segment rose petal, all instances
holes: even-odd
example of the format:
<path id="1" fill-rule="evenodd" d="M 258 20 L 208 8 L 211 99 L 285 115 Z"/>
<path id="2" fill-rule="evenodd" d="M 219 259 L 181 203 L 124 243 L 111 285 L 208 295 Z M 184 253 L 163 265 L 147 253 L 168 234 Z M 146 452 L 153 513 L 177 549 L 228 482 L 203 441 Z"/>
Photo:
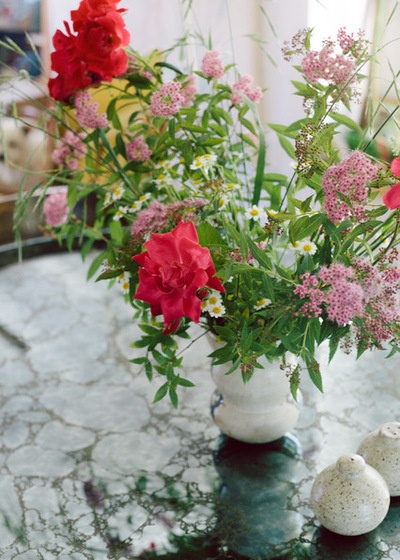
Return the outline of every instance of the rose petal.
<path id="1" fill-rule="evenodd" d="M 397 157 L 393 159 L 391 163 L 391 170 L 392 174 L 396 176 L 396 177 L 400 177 L 400 157 Z"/>
<path id="2" fill-rule="evenodd" d="M 388 208 L 392 210 L 395 209 L 400 208 L 400 183 L 395 183 L 383 196 L 383 202 Z"/>

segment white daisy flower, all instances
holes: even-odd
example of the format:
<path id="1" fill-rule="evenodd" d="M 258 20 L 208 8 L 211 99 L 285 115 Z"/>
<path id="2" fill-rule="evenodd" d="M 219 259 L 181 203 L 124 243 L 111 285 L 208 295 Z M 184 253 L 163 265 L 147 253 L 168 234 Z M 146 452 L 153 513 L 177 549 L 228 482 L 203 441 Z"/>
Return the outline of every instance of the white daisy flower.
<path id="1" fill-rule="evenodd" d="M 112 200 L 115 201 L 121 199 L 125 192 L 125 190 L 122 183 L 121 184 L 114 188 L 112 194 Z"/>
<path id="2" fill-rule="evenodd" d="M 304 255 L 308 254 L 310 255 L 314 255 L 317 250 L 317 245 L 309 239 L 305 239 L 300 241 L 295 248 L 299 253 Z"/>
<path id="3" fill-rule="evenodd" d="M 117 221 L 121 219 L 128 213 L 129 209 L 127 206 L 122 206 L 117 209 L 115 215 L 114 213 L 113 220 L 116 221 Z"/>
<path id="4" fill-rule="evenodd" d="M 217 304 L 209 307 L 208 310 L 209 315 L 214 318 L 218 318 L 224 316 L 226 311 L 225 307 L 221 304 Z"/>
<path id="5" fill-rule="evenodd" d="M 205 171 L 206 171 L 213 167 L 215 164 L 217 160 L 217 156 L 212 154 L 204 154 L 204 155 L 196 157 L 190 167 L 190 169 L 196 170 L 197 169 L 201 169 Z"/>
<path id="6" fill-rule="evenodd" d="M 266 298 L 260 298 L 254 307 L 255 310 L 260 310 L 266 307 L 272 303 L 272 302 L 270 299 Z"/>
<path id="7" fill-rule="evenodd" d="M 251 219 L 257 221 L 263 226 L 266 222 L 268 218 L 266 211 L 261 207 L 254 205 L 250 208 L 246 209 L 245 214 L 246 218 Z"/>
<path id="8" fill-rule="evenodd" d="M 127 272 L 125 272 L 119 276 L 118 277 L 118 282 L 120 285 L 123 293 L 125 294 L 129 294 L 129 288 L 130 284 L 129 282 L 130 278 L 130 274 Z"/>

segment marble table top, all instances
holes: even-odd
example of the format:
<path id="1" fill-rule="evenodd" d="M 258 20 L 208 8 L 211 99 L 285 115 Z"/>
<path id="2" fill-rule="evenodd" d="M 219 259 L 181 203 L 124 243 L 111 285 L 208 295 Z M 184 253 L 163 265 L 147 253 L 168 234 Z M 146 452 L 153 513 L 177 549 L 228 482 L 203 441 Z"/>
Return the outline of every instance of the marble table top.
<path id="1" fill-rule="evenodd" d="M 338 559 L 345 560 L 400 559 L 400 506 L 393 499 L 388 515 L 377 529 L 360 537 L 340 537 L 320 527 L 309 505 L 310 489 L 317 473 L 343 454 L 354 453 L 363 437 L 385 422 L 400 420 L 400 356 L 386 361 L 384 353 L 367 353 L 359 360 L 339 354 L 329 367 L 324 367 L 325 394 L 321 394 L 306 381 L 303 391 L 304 402 L 297 428 L 276 443 L 261 445 L 246 445 L 223 437 L 213 423 L 208 409 L 213 388 L 209 370 L 207 341 L 196 343 L 185 353 L 184 363 L 197 387 L 180 392 L 180 407 L 175 411 L 167 399 L 155 405 L 151 404 L 159 382 L 151 382 L 129 360 L 139 355 L 130 345 L 138 335 L 138 328 L 118 288 L 85 280 L 87 266 L 76 252 L 40 255 L 0 268 L 0 554 L 1 560 L 170 559 Z"/>

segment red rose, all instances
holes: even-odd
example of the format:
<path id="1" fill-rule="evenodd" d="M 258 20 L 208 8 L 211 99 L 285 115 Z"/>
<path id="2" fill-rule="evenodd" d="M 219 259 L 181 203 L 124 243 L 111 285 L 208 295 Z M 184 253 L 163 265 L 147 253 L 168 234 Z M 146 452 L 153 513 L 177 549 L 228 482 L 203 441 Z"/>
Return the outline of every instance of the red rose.
<path id="1" fill-rule="evenodd" d="M 81 27 L 76 40 L 76 49 L 79 54 L 85 61 L 89 72 L 102 76 L 102 80 L 109 81 L 114 77 L 124 73 L 127 67 L 128 57 L 123 47 L 129 45 L 130 35 L 125 26 L 125 22 L 119 13 L 114 11 L 108 13 L 104 16 L 89 20 Z"/>
<path id="2" fill-rule="evenodd" d="M 71 17 L 75 31 L 79 31 L 80 26 L 85 23 L 88 19 L 100 17 L 105 15 L 111 11 L 125 12 L 127 9 L 121 9 L 117 10 L 117 6 L 121 0 L 82 0 L 77 10 L 71 11 Z"/>
<path id="3" fill-rule="evenodd" d="M 151 239 L 145 243 L 146 251 L 132 258 L 140 264 L 139 275 L 139 285 L 134 297 L 150 304 L 152 316 L 163 314 L 164 318 L 165 332 L 173 332 L 177 327 L 181 318 L 187 316 L 196 323 L 200 321 L 201 301 L 197 292 L 206 286 L 219 291 L 225 291 L 221 281 L 215 275 L 215 268 L 209 250 L 199 244 L 196 228 L 192 222 L 182 222 L 170 232 L 162 234 L 153 234 Z"/>
<path id="4" fill-rule="evenodd" d="M 383 196 L 383 201 L 386 206 L 391 210 L 395 209 L 400 208 L 400 183 L 395 183 Z"/>
<path id="5" fill-rule="evenodd" d="M 117 3 L 113 0 L 106 0 L 93 2 L 87 1 L 81 3 L 79 10 L 70 13 L 75 18 L 73 30 L 78 31 L 77 35 L 72 34 L 69 25 L 65 22 L 66 34 L 59 30 L 54 34 L 53 43 L 55 50 L 51 56 L 51 67 L 58 75 L 49 80 L 48 85 L 50 94 L 53 98 L 68 103 L 71 97 L 76 91 L 104 81 L 109 81 L 125 72 L 128 64 L 128 57 L 123 47 L 129 44 L 130 36 L 119 10 L 113 9 Z"/>

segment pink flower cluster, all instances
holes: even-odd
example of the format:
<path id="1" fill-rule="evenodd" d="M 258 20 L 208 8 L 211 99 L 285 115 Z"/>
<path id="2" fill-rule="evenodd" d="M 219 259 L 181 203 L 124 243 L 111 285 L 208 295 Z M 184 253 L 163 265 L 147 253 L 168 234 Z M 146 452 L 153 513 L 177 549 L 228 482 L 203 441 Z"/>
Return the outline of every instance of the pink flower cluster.
<path id="1" fill-rule="evenodd" d="M 192 74 L 188 76 L 186 83 L 182 86 L 181 93 L 184 99 L 184 100 L 181 104 L 185 107 L 189 106 L 196 94 L 198 90 L 196 82 L 196 76 Z"/>
<path id="2" fill-rule="evenodd" d="M 175 225 L 182 221 L 184 216 L 185 221 L 194 219 L 196 210 L 205 205 L 204 199 L 183 199 L 185 200 L 174 202 L 166 205 L 155 200 L 145 209 L 138 213 L 132 227 L 131 234 L 134 239 L 143 239 L 150 236 L 153 233 L 161 233 L 169 226 L 171 221 Z"/>
<path id="3" fill-rule="evenodd" d="M 325 80 L 331 85 L 337 86 L 346 84 L 350 81 L 354 68 L 354 61 L 352 57 L 347 57 L 341 53 L 335 53 L 335 43 L 328 40 L 320 51 L 309 51 L 303 59 L 301 63 L 302 70 L 307 80 L 312 83 L 316 83 L 320 80 Z"/>
<path id="4" fill-rule="evenodd" d="M 399 323 L 400 317 L 399 297 L 398 293 L 400 281 L 400 269 L 395 266 L 382 270 L 378 270 L 370 263 L 364 259 L 359 258 L 354 260 L 353 264 L 358 278 L 364 289 L 364 303 L 365 307 L 363 317 L 363 324 L 357 327 L 358 337 L 364 340 L 367 346 L 372 346 L 372 341 L 380 344 L 394 336 L 396 327 Z"/>
<path id="5" fill-rule="evenodd" d="M 74 100 L 75 112 L 78 123 L 83 127 L 95 129 L 98 128 L 108 128 L 108 122 L 106 113 L 98 114 L 99 103 L 93 103 L 90 91 L 86 90 L 77 92 Z"/>
<path id="6" fill-rule="evenodd" d="M 68 215 L 67 188 L 63 187 L 57 191 L 50 194 L 46 197 L 43 208 L 45 221 L 47 225 L 54 227 L 61 226 L 66 222 Z"/>
<path id="7" fill-rule="evenodd" d="M 309 299 L 300 309 L 299 314 L 309 317 L 317 317 L 321 315 L 323 311 L 323 306 L 326 307 L 328 318 L 333 321 L 342 326 L 346 325 L 356 316 L 361 316 L 363 312 L 363 291 L 360 285 L 356 282 L 351 281 L 354 277 L 354 270 L 341 264 L 333 264 L 329 267 L 322 267 L 318 276 L 314 276 L 307 272 L 301 276 L 302 284 L 298 284 L 295 288 L 294 293 L 300 297 Z M 329 284 L 329 289 L 323 288 L 323 283 Z"/>
<path id="8" fill-rule="evenodd" d="M 176 113 L 186 100 L 181 91 L 181 85 L 179 82 L 171 81 L 164 84 L 156 91 L 152 95 L 150 109 L 153 115 L 158 116 L 171 116 Z"/>
<path id="9" fill-rule="evenodd" d="M 347 324 L 355 317 L 362 315 L 364 309 L 363 302 L 364 292 L 361 286 L 355 281 L 353 268 L 345 266 L 341 264 L 333 264 L 329 267 L 322 267 L 319 274 L 319 278 L 325 283 L 329 283 L 331 286 L 326 295 L 326 299 L 328 318 L 333 321 L 342 326 Z"/>
<path id="10" fill-rule="evenodd" d="M 54 163 L 72 170 L 78 169 L 79 159 L 82 158 L 87 152 L 87 148 L 83 141 L 87 135 L 84 133 L 75 133 L 69 129 L 65 134 L 63 138 L 60 139 L 57 146 L 53 151 L 52 155 Z"/>
<path id="11" fill-rule="evenodd" d="M 308 318 L 319 317 L 326 311 L 328 318 L 343 327 L 356 318 L 362 318 L 363 324 L 355 324 L 356 335 L 368 347 L 378 345 L 394 336 L 396 325 L 400 320 L 400 312 L 398 291 L 400 282 L 400 270 L 397 266 L 380 270 L 364 258 L 354 258 L 351 268 L 337 262 L 329 267 L 322 267 L 318 275 L 312 275 L 308 272 L 301 276 L 301 283 L 295 287 L 294 293 L 303 299 L 308 299 L 301 307 L 298 313 Z"/>
<path id="12" fill-rule="evenodd" d="M 355 58 L 359 58 L 367 48 L 367 42 L 365 39 L 363 30 L 359 30 L 357 39 L 353 36 L 355 35 L 347 32 L 346 28 L 343 27 L 338 30 L 337 36 L 337 41 L 344 54 L 351 52 Z"/>
<path id="13" fill-rule="evenodd" d="M 205 76 L 212 78 L 219 79 L 223 76 L 224 72 L 223 60 L 220 52 L 215 50 L 207 51 L 203 57 L 201 64 L 201 70 Z"/>
<path id="14" fill-rule="evenodd" d="M 325 198 L 324 207 L 330 220 L 335 223 L 337 223 L 354 215 L 357 220 L 362 221 L 364 218 L 364 204 L 367 200 L 368 196 L 368 184 L 377 177 L 378 171 L 377 167 L 362 152 L 356 151 L 339 163 L 331 165 L 326 171 L 322 180 L 322 186 L 325 192 Z"/>
<path id="15" fill-rule="evenodd" d="M 254 79 L 248 75 L 244 75 L 240 77 L 238 82 L 233 85 L 232 89 L 231 100 L 234 105 L 239 105 L 242 103 L 244 95 L 248 97 L 252 102 L 258 103 L 261 99 L 263 95 L 260 86 L 253 86 Z"/>
<path id="16" fill-rule="evenodd" d="M 144 140 L 142 136 L 133 139 L 126 144 L 126 153 L 128 160 L 137 161 L 146 161 L 151 157 L 152 151 L 148 146 Z"/>

